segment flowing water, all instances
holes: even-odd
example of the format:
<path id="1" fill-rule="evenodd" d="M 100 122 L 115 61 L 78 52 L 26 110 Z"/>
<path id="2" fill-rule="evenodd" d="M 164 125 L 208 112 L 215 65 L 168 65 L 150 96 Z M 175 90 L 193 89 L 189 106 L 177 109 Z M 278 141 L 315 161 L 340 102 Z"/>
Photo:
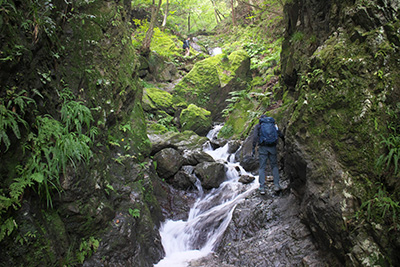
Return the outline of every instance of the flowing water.
<path id="1" fill-rule="evenodd" d="M 248 185 L 244 185 L 238 181 L 241 175 L 251 175 L 244 170 L 238 163 L 233 162 L 234 156 L 228 153 L 228 145 L 214 150 L 208 145 L 204 150 L 212 156 L 217 161 L 223 161 L 227 167 L 227 179 L 217 188 L 204 195 L 201 187 L 199 197 L 191 209 L 187 221 L 176 221 L 168 220 L 161 226 L 160 231 L 163 246 L 166 253 L 166 257 L 154 266 L 159 267 L 182 267 L 187 266 L 189 261 L 203 257 L 211 253 L 214 247 L 223 234 L 230 222 L 236 205 L 248 195 L 258 188 L 258 179 Z M 210 139 L 215 138 L 221 126 L 217 126 L 206 136 Z"/>

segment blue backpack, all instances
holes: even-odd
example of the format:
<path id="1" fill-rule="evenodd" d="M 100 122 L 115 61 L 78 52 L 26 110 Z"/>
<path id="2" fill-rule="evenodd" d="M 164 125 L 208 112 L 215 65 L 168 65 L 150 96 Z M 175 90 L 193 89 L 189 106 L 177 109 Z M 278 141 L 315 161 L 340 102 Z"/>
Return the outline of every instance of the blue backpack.
<path id="1" fill-rule="evenodd" d="M 275 124 L 275 120 L 271 117 L 263 117 L 259 119 L 260 126 L 259 139 L 259 144 L 262 145 L 274 145 L 277 143 L 278 139 L 278 133 Z"/>

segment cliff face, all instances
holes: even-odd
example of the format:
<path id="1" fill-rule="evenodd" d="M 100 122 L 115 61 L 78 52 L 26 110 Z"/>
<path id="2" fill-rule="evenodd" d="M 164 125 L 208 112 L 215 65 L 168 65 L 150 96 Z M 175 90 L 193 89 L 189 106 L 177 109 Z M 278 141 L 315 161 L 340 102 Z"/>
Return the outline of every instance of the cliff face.
<path id="1" fill-rule="evenodd" d="M 303 219 L 308 223 L 317 241 L 324 247 L 334 252 L 344 264 L 355 266 L 377 263 L 398 265 L 400 260 L 396 253 L 399 249 L 397 208 L 391 209 L 391 219 L 382 210 L 391 201 L 398 204 L 399 174 L 393 161 L 387 159 L 390 151 L 398 156 L 397 143 L 385 146 L 381 141 L 398 140 L 399 121 L 400 72 L 399 57 L 400 40 L 398 11 L 400 7 L 399 1 L 325 1 L 295 0 L 285 5 L 286 34 L 282 50 L 282 81 L 285 86 L 285 102 L 289 104 L 287 126 L 288 145 L 285 160 L 285 171 L 292 180 L 292 189 L 298 193 L 302 200 Z M 380 156 L 384 163 L 375 165 Z M 369 202 L 371 210 L 364 208 Z M 383 200 L 382 195 L 389 198 Z"/>
<path id="2" fill-rule="evenodd" d="M 0 234 L 2 266 L 38 265 L 49 266 L 62 264 L 73 265 L 81 263 L 97 250 L 103 252 L 99 260 L 94 256 L 93 264 L 112 262 L 135 262 L 142 266 L 150 266 L 161 258 L 163 253 L 157 228 L 162 217 L 160 208 L 153 195 L 154 176 L 145 174 L 149 168 L 145 159 L 150 151 L 150 143 L 147 137 L 144 117 L 141 105 L 142 91 L 136 76 L 139 61 L 130 39 L 132 31 L 131 18 L 134 14 L 130 1 L 1 1 L 0 36 L 1 41 L 0 82 L 1 133 L 0 146 L 1 175 L 0 202 Z"/>

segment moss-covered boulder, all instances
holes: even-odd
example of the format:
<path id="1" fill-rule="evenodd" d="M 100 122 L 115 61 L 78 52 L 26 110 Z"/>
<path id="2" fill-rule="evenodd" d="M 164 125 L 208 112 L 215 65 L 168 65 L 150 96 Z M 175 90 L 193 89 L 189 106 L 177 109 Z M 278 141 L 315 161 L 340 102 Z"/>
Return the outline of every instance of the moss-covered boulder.
<path id="1" fill-rule="evenodd" d="M 174 94 L 184 98 L 188 102 L 207 109 L 211 111 L 213 120 L 221 119 L 221 111 L 225 108 L 227 104 L 225 100 L 229 97 L 229 92 L 243 90 L 247 88 L 248 77 L 250 64 L 250 59 L 246 51 L 239 50 L 232 53 L 228 56 L 223 54 L 208 58 L 196 63 L 193 68 L 174 88 Z"/>
<path id="2" fill-rule="evenodd" d="M 180 117 L 180 122 L 182 130 L 190 130 L 200 135 L 206 135 L 211 128 L 212 124 L 211 116 L 211 112 L 207 110 L 197 106 L 191 103 L 186 109 L 182 110 Z"/>
<path id="3" fill-rule="evenodd" d="M 173 106 L 173 96 L 169 93 L 163 90 L 156 88 L 145 88 L 143 92 L 142 102 L 142 106 L 144 111 L 152 113 L 156 113 L 158 111 L 162 110 L 169 114 L 174 114 L 175 110 Z"/>

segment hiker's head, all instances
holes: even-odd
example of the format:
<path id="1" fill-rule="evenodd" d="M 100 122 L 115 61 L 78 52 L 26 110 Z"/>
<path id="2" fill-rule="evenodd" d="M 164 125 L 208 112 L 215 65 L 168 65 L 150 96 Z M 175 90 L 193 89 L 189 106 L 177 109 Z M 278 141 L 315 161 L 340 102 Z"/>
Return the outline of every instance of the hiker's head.
<path id="1" fill-rule="evenodd" d="M 264 114 L 262 116 L 261 114 L 260 120 L 262 118 L 266 118 L 268 116 Z"/>

